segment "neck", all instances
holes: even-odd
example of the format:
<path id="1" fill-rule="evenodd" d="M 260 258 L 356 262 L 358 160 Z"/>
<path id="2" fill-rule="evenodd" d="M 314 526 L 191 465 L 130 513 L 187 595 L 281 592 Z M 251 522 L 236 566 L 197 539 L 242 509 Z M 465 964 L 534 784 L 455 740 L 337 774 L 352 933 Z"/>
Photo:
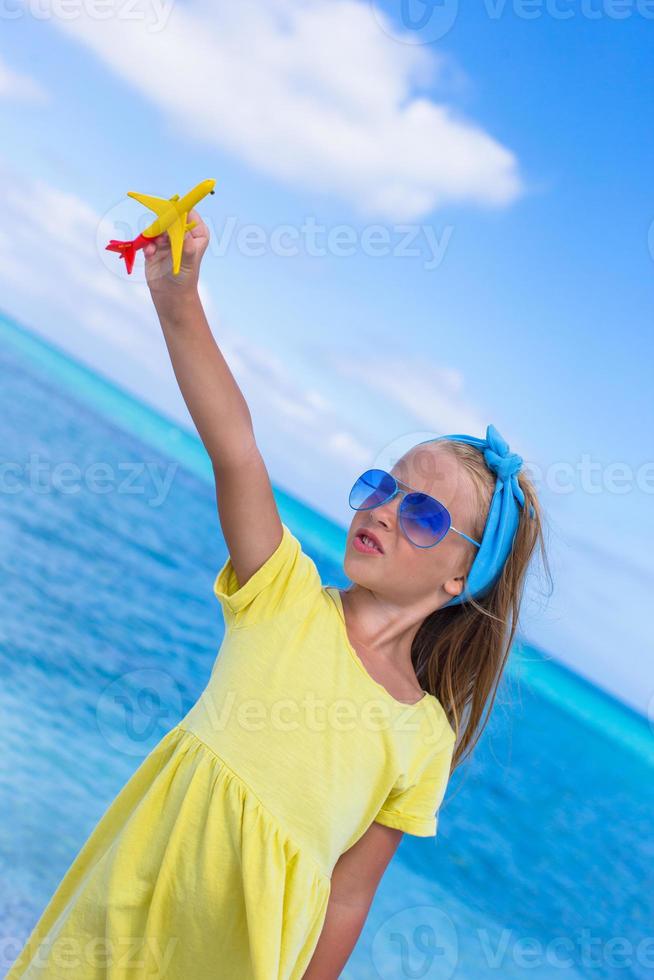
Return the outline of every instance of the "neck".
<path id="1" fill-rule="evenodd" d="M 406 607 L 390 602 L 367 589 L 356 584 L 340 593 L 350 636 L 367 651 L 392 663 L 399 668 L 403 667 L 412 670 L 411 652 L 414 639 L 425 618 L 434 609 L 423 609 L 416 605 Z"/>

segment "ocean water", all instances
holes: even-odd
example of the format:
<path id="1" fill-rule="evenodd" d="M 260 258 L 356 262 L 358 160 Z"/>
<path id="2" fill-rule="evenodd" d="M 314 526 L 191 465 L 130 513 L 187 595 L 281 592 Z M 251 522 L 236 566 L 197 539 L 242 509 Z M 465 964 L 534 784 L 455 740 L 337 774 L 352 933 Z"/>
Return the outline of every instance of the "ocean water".
<path id="1" fill-rule="evenodd" d="M 115 795 L 154 745 L 189 709 L 205 685 L 222 636 L 222 617 L 212 591 L 213 577 L 227 555 L 217 518 L 210 466 L 199 440 L 17 325 L 0 316 L 0 736 L 0 972 L 3 976 L 71 861 Z M 474 756 L 450 781 L 435 840 L 405 836 L 375 896 L 363 933 L 343 974 L 344 980 L 460 978 L 654 977 L 654 734 L 645 720 L 565 669 L 550 654 L 521 642 L 515 649 L 491 721 Z M 345 531 L 287 495 L 277 492 L 281 514 L 316 562 L 326 583 L 347 585 L 340 563 Z"/>

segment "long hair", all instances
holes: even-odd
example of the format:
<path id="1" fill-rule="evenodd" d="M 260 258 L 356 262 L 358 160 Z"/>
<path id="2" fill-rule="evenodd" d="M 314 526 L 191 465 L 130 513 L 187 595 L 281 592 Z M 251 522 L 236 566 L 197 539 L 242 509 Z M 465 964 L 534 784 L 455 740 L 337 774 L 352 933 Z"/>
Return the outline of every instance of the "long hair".
<path id="1" fill-rule="evenodd" d="M 436 610 L 425 618 L 414 638 L 412 649 L 413 666 L 421 686 L 439 699 L 457 736 L 451 771 L 471 753 L 487 723 L 518 626 L 526 576 L 534 553 L 538 547 L 550 588 L 552 581 L 543 532 L 543 515 L 532 480 L 523 465 L 517 478 L 525 497 L 512 549 L 498 580 L 486 596 Z M 472 479 L 478 499 L 477 516 L 472 536 L 481 540 L 496 480 L 477 447 L 456 440 L 445 440 L 441 445 L 442 449 L 453 454 Z M 471 544 L 468 572 L 476 551 Z"/>

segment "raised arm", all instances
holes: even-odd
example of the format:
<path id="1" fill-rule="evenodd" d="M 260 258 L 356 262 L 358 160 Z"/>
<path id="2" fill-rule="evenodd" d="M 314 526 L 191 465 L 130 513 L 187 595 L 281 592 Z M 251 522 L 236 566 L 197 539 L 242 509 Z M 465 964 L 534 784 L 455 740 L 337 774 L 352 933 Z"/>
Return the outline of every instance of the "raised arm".
<path id="1" fill-rule="evenodd" d="M 162 329 L 174 372 L 185 402 L 213 465 L 219 518 L 238 583 L 241 587 L 276 549 L 282 538 L 282 525 L 266 467 L 255 440 L 251 415 L 244 397 L 210 329 L 198 293 L 199 267 L 209 241 L 209 230 L 195 210 L 188 217 L 198 223 L 186 236 L 180 273 L 173 277 L 168 235 L 162 235 L 145 248 L 147 281 Z"/>

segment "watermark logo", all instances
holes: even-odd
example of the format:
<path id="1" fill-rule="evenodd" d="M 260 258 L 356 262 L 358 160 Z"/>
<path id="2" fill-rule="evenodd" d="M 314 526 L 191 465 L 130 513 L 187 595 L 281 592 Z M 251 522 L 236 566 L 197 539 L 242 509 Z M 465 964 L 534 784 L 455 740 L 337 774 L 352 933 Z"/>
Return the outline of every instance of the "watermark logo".
<path id="1" fill-rule="evenodd" d="M 423 980 L 447 980 L 454 975 L 459 956 L 457 931 L 451 918 L 443 911 L 433 906 L 414 906 L 397 912 L 383 923 L 374 936 L 371 949 L 371 955 L 374 966 L 382 980 L 400 980 L 404 978 L 419 978 Z"/>
<path id="2" fill-rule="evenodd" d="M 125 197 L 108 209 L 99 221 L 96 233 L 96 249 L 102 265 L 109 271 L 120 278 L 125 278 L 136 284 L 146 283 L 144 252 L 139 251 L 131 273 L 127 274 L 125 264 L 119 253 L 106 249 L 111 239 L 123 242 L 131 242 L 146 230 L 155 220 L 154 213 L 135 203 L 133 199 Z"/>
<path id="3" fill-rule="evenodd" d="M 398 42 L 415 45 L 428 44 L 439 40 L 446 36 L 455 24 L 459 10 L 459 0 L 393 0 L 390 15 L 380 9 L 375 0 L 371 0 L 371 8 L 378 23 L 384 32 Z"/>
<path id="4" fill-rule="evenodd" d="M 96 715 L 99 731 L 108 743 L 117 750 L 131 756 L 142 756 L 154 748 L 159 741 L 165 728 L 171 728 L 182 713 L 183 708 L 181 692 L 171 675 L 160 669 L 144 668 L 131 671 L 117 678 L 106 687 L 97 702 Z"/>

